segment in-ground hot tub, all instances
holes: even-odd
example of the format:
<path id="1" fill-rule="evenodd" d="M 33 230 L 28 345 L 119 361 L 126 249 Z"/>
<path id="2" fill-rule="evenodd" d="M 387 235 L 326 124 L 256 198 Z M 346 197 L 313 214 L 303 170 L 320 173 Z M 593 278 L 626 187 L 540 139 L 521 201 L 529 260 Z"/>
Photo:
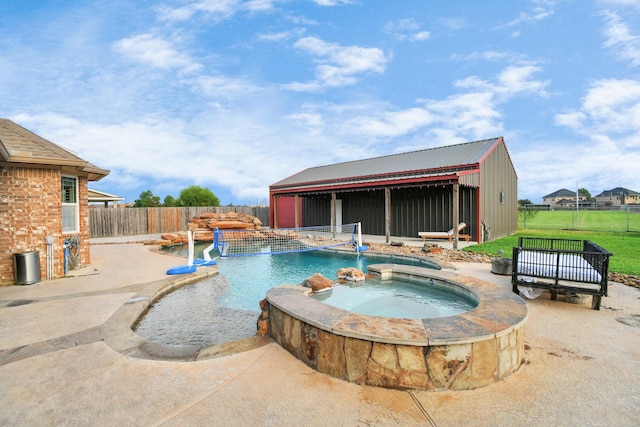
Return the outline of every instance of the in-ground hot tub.
<path id="1" fill-rule="evenodd" d="M 434 279 L 443 286 L 451 286 L 457 292 L 466 292 L 479 303 L 476 308 L 454 316 L 419 319 L 393 318 L 358 314 L 329 305 L 310 297 L 311 290 L 300 286 L 282 286 L 271 289 L 267 294 L 269 325 L 269 334 L 278 343 L 303 362 L 320 372 L 355 383 L 399 389 L 448 390 L 474 389 L 495 383 L 518 369 L 524 357 L 524 326 L 527 316 L 527 307 L 522 299 L 510 291 L 472 277 L 457 275 L 451 272 L 391 264 L 376 264 L 368 267 L 369 274 L 379 275 L 382 280 L 396 278 L 426 283 Z"/>

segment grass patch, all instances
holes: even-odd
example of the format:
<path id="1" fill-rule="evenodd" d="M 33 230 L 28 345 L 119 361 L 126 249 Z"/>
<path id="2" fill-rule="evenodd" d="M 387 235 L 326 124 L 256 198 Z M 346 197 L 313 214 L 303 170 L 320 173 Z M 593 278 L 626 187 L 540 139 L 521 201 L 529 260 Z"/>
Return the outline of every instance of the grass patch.
<path id="1" fill-rule="evenodd" d="M 610 259 L 609 271 L 640 276 L 640 233 L 575 231 L 565 230 L 539 230 L 527 229 L 519 231 L 512 235 L 477 245 L 469 246 L 463 250 L 497 256 L 499 249 L 504 252 L 503 257 L 511 257 L 513 247 L 517 246 L 518 236 L 590 240 L 614 254 Z"/>
<path id="2" fill-rule="evenodd" d="M 577 212 L 568 210 L 544 211 L 520 211 L 519 215 L 518 228 L 521 230 L 527 229 L 540 230 L 544 229 L 565 230 L 578 230 L 587 231 L 604 230 L 608 232 L 619 232 L 636 231 L 640 230 L 640 215 L 637 211 L 633 212 L 628 212 L 621 210 L 602 211 L 592 210 L 586 210 Z"/>

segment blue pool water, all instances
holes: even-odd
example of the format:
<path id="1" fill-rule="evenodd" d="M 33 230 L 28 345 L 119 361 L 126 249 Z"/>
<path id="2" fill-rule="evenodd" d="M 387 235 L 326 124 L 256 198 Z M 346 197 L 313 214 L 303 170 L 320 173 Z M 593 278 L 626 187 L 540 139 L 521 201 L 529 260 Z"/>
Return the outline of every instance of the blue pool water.
<path id="1" fill-rule="evenodd" d="M 348 254 L 320 251 L 311 251 L 276 255 L 226 258 L 218 260 L 219 272 L 228 278 L 231 285 L 229 291 L 220 297 L 219 304 L 231 308 L 256 310 L 258 302 L 265 297 L 268 290 L 280 284 L 288 284 L 297 285 L 315 273 L 319 273 L 330 279 L 335 279 L 337 270 L 346 267 L 355 267 L 365 272 L 367 265 L 386 262 L 420 264 L 407 258 L 404 261 L 387 257 L 379 256 Z M 422 266 L 430 265 L 422 263 Z"/>
<path id="2" fill-rule="evenodd" d="M 391 263 L 420 266 L 439 269 L 440 267 L 429 260 L 389 255 L 373 255 L 364 253 L 358 254 L 354 252 L 336 251 L 316 251 L 300 252 L 272 255 L 259 255 L 221 258 L 217 260 L 220 274 L 226 277 L 229 283 L 229 289 L 219 296 L 217 303 L 222 306 L 235 309 L 259 311 L 258 304 L 260 300 L 264 299 L 267 291 L 275 286 L 282 284 L 298 285 L 315 273 L 319 273 L 330 279 L 335 279 L 337 270 L 346 267 L 355 267 L 365 272 L 368 264 Z M 196 244 L 195 253 L 196 258 L 202 257 L 202 250 L 208 245 L 204 244 Z M 187 249 L 183 245 L 169 249 L 175 252 L 186 255 Z"/>
<path id="3" fill-rule="evenodd" d="M 335 279 L 337 270 L 346 267 L 356 267 L 366 272 L 367 265 L 383 263 L 407 264 L 435 268 L 440 267 L 428 260 L 411 259 L 406 257 L 359 254 L 354 252 L 314 251 L 273 255 L 262 255 L 222 258 L 218 259 L 219 274 L 197 283 L 179 288 L 154 303 L 140 321 L 136 328 L 138 334 L 154 341 L 166 344 L 176 344 L 211 345 L 248 337 L 255 335 L 260 300 L 264 299 L 268 290 L 280 284 L 298 284 L 317 272 L 330 279 Z M 167 250 L 186 256 L 187 246 L 176 246 Z M 202 251 L 208 244 L 196 244 L 195 256 L 202 259 Z"/>
<path id="4" fill-rule="evenodd" d="M 373 278 L 361 283 L 338 285 L 329 291 L 312 295 L 311 297 L 333 306 L 355 313 L 384 317 L 421 319 L 454 316 L 470 310 L 477 306 L 477 302 L 466 294 L 458 292 L 435 281 L 417 282 L 395 279 L 382 281 L 378 278 Z"/>

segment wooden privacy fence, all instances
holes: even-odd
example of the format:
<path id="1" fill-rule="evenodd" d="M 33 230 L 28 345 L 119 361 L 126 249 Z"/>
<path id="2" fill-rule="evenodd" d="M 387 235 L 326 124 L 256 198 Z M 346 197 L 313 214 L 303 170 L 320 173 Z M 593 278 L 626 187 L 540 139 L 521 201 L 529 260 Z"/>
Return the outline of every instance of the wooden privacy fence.
<path id="1" fill-rule="evenodd" d="M 225 213 L 234 212 L 256 216 L 261 220 L 264 226 L 269 226 L 269 214 L 268 207 L 237 206 L 215 207 L 168 207 L 146 208 L 106 208 L 97 206 L 89 209 L 89 215 L 90 237 L 112 237 L 145 234 L 159 234 L 187 230 L 187 225 L 191 219 L 204 213 Z"/>

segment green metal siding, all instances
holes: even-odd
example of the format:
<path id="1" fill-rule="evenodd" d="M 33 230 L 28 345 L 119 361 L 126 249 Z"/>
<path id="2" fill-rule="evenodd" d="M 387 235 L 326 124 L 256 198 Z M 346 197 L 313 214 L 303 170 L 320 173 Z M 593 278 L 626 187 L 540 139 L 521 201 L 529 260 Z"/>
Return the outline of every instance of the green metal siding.
<path id="1" fill-rule="evenodd" d="M 491 230 L 490 240 L 506 236 L 517 231 L 517 176 L 509 157 L 505 144 L 501 142 L 480 165 L 481 199 L 480 219 L 484 221 Z M 501 203 L 501 193 L 504 193 L 504 201 Z"/>

